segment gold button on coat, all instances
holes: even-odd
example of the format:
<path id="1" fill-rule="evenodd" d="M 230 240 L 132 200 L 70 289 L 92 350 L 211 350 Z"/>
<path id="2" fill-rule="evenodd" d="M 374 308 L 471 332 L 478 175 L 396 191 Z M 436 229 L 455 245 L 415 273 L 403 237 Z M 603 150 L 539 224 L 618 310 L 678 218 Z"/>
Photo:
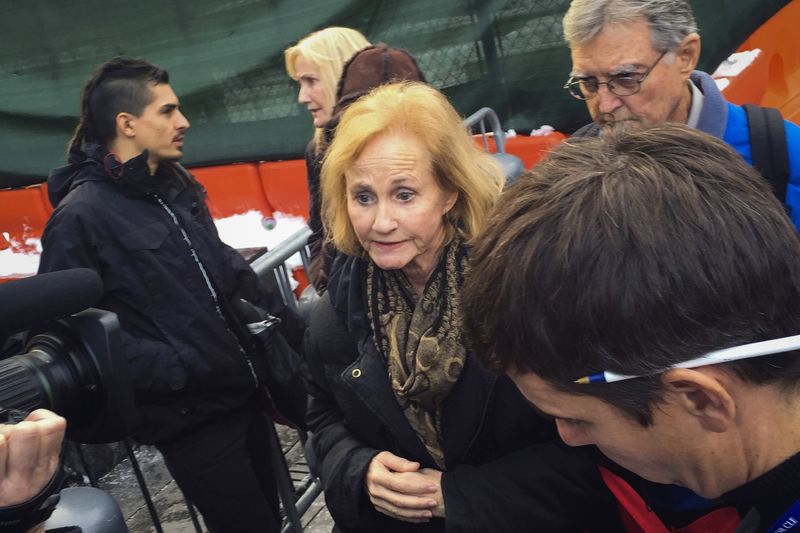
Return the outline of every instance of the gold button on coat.
<path id="1" fill-rule="evenodd" d="M 357 368 L 352 370 L 352 374 L 351 372 L 353 378 L 357 378 L 361 377 L 362 373 L 361 369 Z"/>

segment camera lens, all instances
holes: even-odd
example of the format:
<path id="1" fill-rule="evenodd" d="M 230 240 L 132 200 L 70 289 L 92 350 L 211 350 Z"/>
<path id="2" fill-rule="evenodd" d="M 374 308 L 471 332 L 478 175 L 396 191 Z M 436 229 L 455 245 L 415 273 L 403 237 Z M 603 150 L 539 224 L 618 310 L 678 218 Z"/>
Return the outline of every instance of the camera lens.
<path id="1" fill-rule="evenodd" d="M 96 404 L 92 397 L 96 393 L 99 377 L 91 366 L 84 363 L 85 357 L 80 357 L 77 347 L 66 332 L 49 332 L 34 336 L 27 345 L 28 352 L 0 361 L 0 405 L 4 410 L 13 409 L 27 412 L 40 407 L 45 407 L 71 420 L 79 421 L 92 415 L 92 404 Z"/>

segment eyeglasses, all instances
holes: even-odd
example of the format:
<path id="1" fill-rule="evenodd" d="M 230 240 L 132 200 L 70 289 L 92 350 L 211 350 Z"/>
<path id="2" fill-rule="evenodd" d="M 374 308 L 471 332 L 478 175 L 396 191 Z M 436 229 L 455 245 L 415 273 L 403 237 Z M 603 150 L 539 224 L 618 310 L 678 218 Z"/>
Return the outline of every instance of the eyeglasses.
<path id="1" fill-rule="evenodd" d="M 563 88 L 568 90 L 573 97 L 580 100 L 587 100 L 596 96 L 601 85 L 606 85 L 609 91 L 618 96 L 628 96 L 639 92 L 641 85 L 659 62 L 666 55 L 667 51 L 664 51 L 653 64 L 653 65 L 642 74 L 632 76 L 627 74 L 611 76 L 608 81 L 602 82 L 598 81 L 596 77 L 570 77 L 564 85 Z"/>

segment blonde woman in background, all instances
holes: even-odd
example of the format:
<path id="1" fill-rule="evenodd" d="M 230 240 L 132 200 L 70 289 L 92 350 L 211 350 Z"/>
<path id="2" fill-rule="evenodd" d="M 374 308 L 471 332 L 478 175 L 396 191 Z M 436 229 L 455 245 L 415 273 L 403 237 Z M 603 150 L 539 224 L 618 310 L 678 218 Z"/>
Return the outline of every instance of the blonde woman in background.
<path id="1" fill-rule="evenodd" d="M 290 77 L 299 83 L 298 102 L 310 111 L 315 129 L 314 137 L 308 144 L 305 154 L 308 186 L 310 195 L 309 210 L 309 225 L 313 233 L 309 240 L 312 261 L 315 265 L 314 271 L 319 270 L 318 264 L 321 260 L 322 240 L 323 235 L 320 213 L 320 178 L 321 156 L 319 145 L 326 124 L 330 121 L 336 101 L 336 91 L 344 64 L 357 52 L 369 46 L 370 42 L 359 32 L 353 29 L 342 27 L 330 27 L 311 33 L 284 51 L 286 70 Z"/>

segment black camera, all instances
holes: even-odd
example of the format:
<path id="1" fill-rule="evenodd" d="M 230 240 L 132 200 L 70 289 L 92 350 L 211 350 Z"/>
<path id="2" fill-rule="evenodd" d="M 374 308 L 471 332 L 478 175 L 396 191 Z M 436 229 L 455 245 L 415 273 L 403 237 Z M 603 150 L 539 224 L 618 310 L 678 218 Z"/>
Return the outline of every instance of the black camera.
<path id="1" fill-rule="evenodd" d="M 36 408 L 47 408 L 67 419 L 67 437 L 81 443 L 101 443 L 121 440 L 130 435 L 137 422 L 132 390 L 127 378 L 127 361 L 122 353 L 118 320 L 114 313 L 89 307 L 102 298 L 102 283 L 95 272 L 85 269 L 74 269 L 40 275 L 0 285 L 0 342 L 4 334 L 25 332 L 21 353 L 0 360 L 0 420 L 13 420 L 16 413 L 26 414 Z"/>

